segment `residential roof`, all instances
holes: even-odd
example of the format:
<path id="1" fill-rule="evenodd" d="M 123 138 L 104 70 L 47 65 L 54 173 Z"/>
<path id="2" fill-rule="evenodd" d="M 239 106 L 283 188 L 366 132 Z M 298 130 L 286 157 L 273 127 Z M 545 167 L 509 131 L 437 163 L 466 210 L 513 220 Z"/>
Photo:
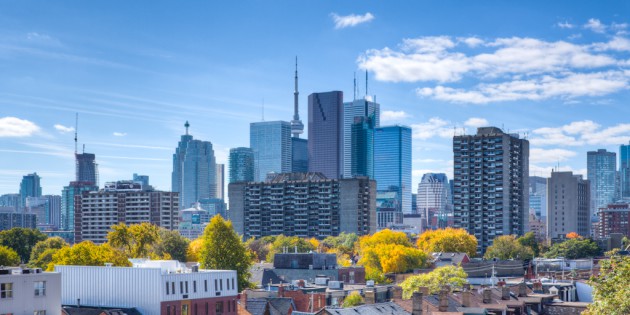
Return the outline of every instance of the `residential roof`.
<path id="1" fill-rule="evenodd" d="M 435 252 L 431 254 L 434 259 L 434 262 L 446 262 L 455 264 L 459 264 L 463 261 L 466 256 L 467 258 L 467 254 L 462 252 Z"/>
<path id="2" fill-rule="evenodd" d="M 343 315 L 381 315 L 385 314 L 392 315 L 409 315 L 410 313 L 395 303 L 391 302 L 385 302 L 387 303 L 382 303 L 362 305 L 350 308 L 326 308 L 322 310 L 316 314 Z"/>
<path id="3" fill-rule="evenodd" d="M 289 314 L 290 310 L 295 310 L 296 308 L 292 298 L 253 298 L 251 299 L 247 299 L 247 305 L 246 307 L 247 311 L 253 315 L 265 315 L 268 309 L 270 315 L 285 315 Z"/>
<path id="4" fill-rule="evenodd" d="M 133 308 L 117 308 L 95 307 L 86 307 L 66 306 L 62 306 L 63 314 L 70 315 L 99 315 L 104 313 L 108 315 L 142 315 L 137 309 Z"/>

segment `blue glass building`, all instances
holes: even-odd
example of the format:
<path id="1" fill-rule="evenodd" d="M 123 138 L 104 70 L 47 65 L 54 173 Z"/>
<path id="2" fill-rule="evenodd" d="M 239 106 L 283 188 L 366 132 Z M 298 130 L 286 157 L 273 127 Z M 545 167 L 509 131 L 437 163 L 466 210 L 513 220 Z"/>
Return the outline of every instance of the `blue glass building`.
<path id="1" fill-rule="evenodd" d="M 292 145 L 292 172 L 296 172 L 303 173 L 308 172 L 308 141 L 309 140 L 295 137 L 291 137 Z"/>
<path id="2" fill-rule="evenodd" d="M 352 171 L 353 151 L 352 134 L 352 130 L 356 117 L 363 117 L 365 118 L 370 117 L 374 128 L 380 127 L 380 105 L 365 98 L 361 99 L 357 99 L 351 102 L 347 102 L 343 103 L 343 163 L 344 172 L 343 175 L 345 178 L 349 178 L 353 176 Z"/>
<path id="3" fill-rule="evenodd" d="M 598 208 L 606 207 L 610 203 L 614 201 L 615 194 L 616 170 L 616 153 L 608 151 L 604 149 L 599 149 L 596 151 L 591 151 L 587 152 L 587 179 L 590 181 L 591 197 L 590 215 L 592 220 L 597 216 Z"/>
<path id="4" fill-rule="evenodd" d="M 404 126 L 388 126 L 384 127 L 375 128 L 374 137 L 374 177 L 377 182 L 377 191 L 394 191 L 399 192 L 400 203 L 400 210 L 403 214 L 407 214 L 411 213 L 411 175 L 412 177 L 411 162 L 412 153 L 411 146 L 411 128 Z"/>
<path id="5" fill-rule="evenodd" d="M 254 154 L 252 149 L 244 147 L 239 147 L 230 149 L 229 164 L 229 183 L 241 182 L 244 181 L 246 182 L 254 180 Z"/>
<path id="6" fill-rule="evenodd" d="M 630 198 L 630 143 L 627 145 L 621 145 L 619 155 L 620 153 L 619 173 L 620 171 L 620 194 L 622 198 Z"/>
<path id="7" fill-rule="evenodd" d="M 40 183 L 40 177 L 37 173 L 33 173 L 24 176 L 20 184 L 20 203 L 18 208 L 22 208 L 26 207 L 26 197 L 40 197 L 42 194 L 42 189 Z"/>
<path id="8" fill-rule="evenodd" d="M 373 179 L 374 177 L 374 127 L 372 117 L 366 117 L 356 116 L 352 125 L 351 154 L 350 177 L 357 176 L 367 176 Z"/>
<path id="9" fill-rule="evenodd" d="M 330 91 L 332 92 L 314 93 L 308 96 L 308 150 L 309 172 L 319 172 L 330 179 L 338 179 L 342 177 L 343 173 L 343 162 L 344 158 L 343 153 L 344 144 L 343 131 L 343 92 L 339 91 Z"/>
<path id="10" fill-rule="evenodd" d="M 284 121 L 270 121 L 266 122 L 258 122 L 250 124 L 250 147 L 253 151 L 254 155 L 254 181 L 264 181 L 268 173 L 280 173 L 291 172 L 292 166 L 292 152 L 291 129 L 291 123 Z"/>

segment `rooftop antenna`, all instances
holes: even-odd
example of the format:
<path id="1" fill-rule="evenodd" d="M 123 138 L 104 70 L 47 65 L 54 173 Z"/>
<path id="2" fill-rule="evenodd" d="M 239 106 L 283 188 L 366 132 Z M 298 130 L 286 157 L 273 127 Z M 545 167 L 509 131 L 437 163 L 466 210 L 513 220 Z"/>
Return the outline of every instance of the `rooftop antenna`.
<path id="1" fill-rule="evenodd" d="M 184 124 L 186 131 L 186 135 L 189 135 L 189 130 L 188 132 L 190 125 L 188 121 L 186 121 L 185 126 Z"/>
<path id="2" fill-rule="evenodd" d="M 369 94 L 368 93 L 368 72 L 366 68 L 365 80 L 366 88 L 365 92 L 366 98 Z"/>
<path id="3" fill-rule="evenodd" d="M 77 154 L 78 150 L 77 151 L 78 141 L 78 113 L 75 113 L 75 135 L 74 139 L 75 145 L 75 155 Z"/>
<path id="4" fill-rule="evenodd" d="M 353 94 L 353 101 L 356 100 L 357 91 L 356 78 L 356 70 L 354 73 L 354 77 Z"/>
<path id="5" fill-rule="evenodd" d="M 83 152 L 81 153 L 85 154 L 85 144 L 83 144 Z"/>

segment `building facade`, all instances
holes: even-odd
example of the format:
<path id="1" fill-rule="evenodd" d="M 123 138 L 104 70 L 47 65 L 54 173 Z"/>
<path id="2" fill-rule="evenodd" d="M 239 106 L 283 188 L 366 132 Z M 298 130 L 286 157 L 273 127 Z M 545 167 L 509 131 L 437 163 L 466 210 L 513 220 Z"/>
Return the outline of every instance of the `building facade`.
<path id="1" fill-rule="evenodd" d="M 3 268 L 0 271 L 0 314 L 24 314 L 47 315 L 61 315 L 61 276 L 59 272 L 42 272 L 41 269 Z"/>
<path id="2" fill-rule="evenodd" d="M 181 236 L 185 237 L 191 240 L 194 240 L 201 236 L 211 217 L 208 211 L 200 207 L 199 203 L 190 208 L 184 209 L 179 211 L 179 215 L 178 230 Z"/>
<path id="3" fill-rule="evenodd" d="M 616 188 L 615 189 L 616 177 L 616 153 L 607 151 L 604 149 L 599 149 L 596 151 L 591 151 L 587 152 L 587 178 L 590 183 L 590 216 L 592 219 L 597 217 L 597 212 L 599 208 L 607 207 L 605 206 L 614 201 Z"/>
<path id="4" fill-rule="evenodd" d="M 425 173 L 418 185 L 416 201 L 417 209 L 418 213 L 422 215 L 424 223 L 423 229 L 430 229 L 445 228 L 447 224 L 447 215 L 451 210 L 449 201 L 450 187 L 446 174 L 442 173 Z M 433 222 L 437 223 L 435 226 Z"/>
<path id="5" fill-rule="evenodd" d="M 217 162 L 216 167 L 216 185 L 217 189 L 216 198 L 220 199 L 224 199 L 225 197 L 224 191 L 225 185 L 225 164 L 218 164 Z"/>
<path id="6" fill-rule="evenodd" d="M 411 214 L 411 197 L 412 193 L 411 180 L 412 173 L 411 166 L 412 149 L 411 134 L 411 128 L 404 126 L 387 126 L 383 127 L 375 128 L 374 135 L 374 178 L 377 183 L 377 191 L 397 191 L 400 199 L 399 205 L 400 207 L 399 211 L 405 214 Z"/>
<path id="7" fill-rule="evenodd" d="M 599 220 L 599 228 L 596 235 L 599 239 L 610 238 L 612 233 L 620 233 L 627 237 L 630 237 L 630 225 L 629 221 L 630 217 L 630 203 L 611 203 L 604 208 L 600 208 L 598 212 Z"/>
<path id="8" fill-rule="evenodd" d="M 111 226 L 120 223 L 131 224 L 150 223 L 171 230 L 176 230 L 178 226 L 179 195 L 177 192 L 143 191 L 140 184 L 135 185 L 130 181 L 121 181 L 113 183 L 108 183 L 105 188 L 99 191 L 85 191 L 75 199 L 75 243 L 83 241 L 91 241 L 97 244 L 107 242 L 107 236 Z"/>
<path id="9" fill-rule="evenodd" d="M 0 196 L 0 207 L 9 207 L 14 208 L 16 212 L 17 211 L 19 206 L 20 200 L 20 194 L 5 194 Z"/>
<path id="10" fill-rule="evenodd" d="M 620 192 L 620 197 L 625 198 L 630 198 L 630 142 L 626 145 L 620 145 L 619 155 L 620 159 L 619 162 Z"/>
<path id="11" fill-rule="evenodd" d="M 95 160 L 95 154 L 89 153 L 75 153 L 75 181 L 80 182 L 87 182 L 92 184 L 98 186 L 99 182 L 98 175 L 98 166 Z"/>
<path id="12" fill-rule="evenodd" d="M 252 149 L 244 147 L 239 147 L 230 149 L 229 164 L 229 183 L 239 182 L 244 181 L 254 181 L 254 154 Z"/>
<path id="13" fill-rule="evenodd" d="M 60 230 L 65 231 L 71 232 L 73 233 L 75 229 L 75 202 L 76 198 L 80 198 L 81 194 L 86 191 L 98 191 L 98 186 L 90 182 L 74 182 L 70 182 L 68 186 L 64 186 L 61 197 L 61 203 Z"/>
<path id="14" fill-rule="evenodd" d="M 359 117 L 365 121 L 369 118 L 370 121 L 373 128 L 380 127 L 380 104 L 371 101 L 365 98 L 361 99 L 357 99 L 351 102 L 347 102 L 343 103 L 343 167 L 344 169 L 343 178 L 351 178 L 354 174 L 352 170 L 353 168 L 352 164 L 355 152 L 356 146 L 353 142 L 353 130 L 356 118 Z M 361 175 L 365 177 L 369 175 Z"/>
<path id="15" fill-rule="evenodd" d="M 535 214 L 539 218 L 545 218 L 547 215 L 547 178 L 543 177 L 535 176 L 529 176 L 529 195 L 530 209 L 533 209 Z"/>
<path id="16" fill-rule="evenodd" d="M 217 185 L 216 166 L 216 162 L 212 143 L 208 141 L 194 140 L 192 136 L 188 134 L 188 129 L 190 125 L 186 121 L 186 134 L 182 135 L 173 157 L 172 186 L 172 192 L 178 192 L 180 201 L 179 206 L 182 208 L 189 207 L 201 199 L 208 198 L 216 198 L 218 193 Z"/>
<path id="17" fill-rule="evenodd" d="M 303 173 L 308 172 L 308 141 L 309 140 L 295 137 L 291 137 L 292 145 L 292 172 L 297 173 Z"/>
<path id="18" fill-rule="evenodd" d="M 20 209 L 26 207 L 26 201 L 27 197 L 40 197 L 42 194 L 42 189 L 40 183 L 41 178 L 37 173 L 34 173 L 23 176 L 22 180 L 20 184 L 20 194 L 19 207 Z"/>
<path id="19" fill-rule="evenodd" d="M 136 173 L 134 173 L 132 179 L 133 181 L 142 183 L 143 190 L 144 189 L 148 189 L 149 185 L 150 185 L 149 180 L 149 176 L 147 175 L 140 175 Z"/>
<path id="20" fill-rule="evenodd" d="M 16 212 L 14 208 L 10 207 L 0 207 L 0 231 L 7 230 L 16 227 L 23 228 L 27 228 L 36 229 L 36 215 L 33 213 Z"/>
<path id="21" fill-rule="evenodd" d="M 340 179 L 344 173 L 343 163 L 344 159 L 343 114 L 343 92 L 339 91 L 330 91 L 332 92 L 314 93 L 308 96 L 308 154 L 309 172 L 318 172 L 330 179 Z"/>
<path id="22" fill-rule="evenodd" d="M 351 161 L 349 170 L 350 174 L 344 174 L 344 178 L 349 178 L 357 176 L 366 176 L 370 178 L 374 178 L 374 123 L 372 117 L 361 117 L 359 116 L 355 118 L 351 127 L 351 147 L 350 151 L 351 155 L 350 159 Z M 344 163 L 344 170 L 347 165 Z"/>
<path id="23" fill-rule="evenodd" d="M 508 134 L 495 127 L 480 127 L 475 135 L 458 135 L 453 138 L 454 164 L 454 186 L 453 190 L 454 206 L 454 227 L 465 229 L 478 240 L 478 253 L 484 253 L 496 237 L 509 234 L 522 235 L 529 229 L 527 225 L 529 210 L 528 192 L 529 182 L 529 142 L 515 134 Z"/>
<path id="24" fill-rule="evenodd" d="M 57 195 L 44 195 L 46 196 L 34 197 L 26 197 L 26 205 L 25 212 L 35 214 L 37 219 L 37 227 L 42 230 L 55 230 L 59 228 L 60 224 L 61 196 Z"/>
<path id="25" fill-rule="evenodd" d="M 133 267 L 84 266 L 55 266 L 55 271 L 61 273 L 61 302 L 65 305 L 76 305 L 79 298 L 82 306 L 126 308 L 135 308 L 142 314 L 148 315 L 169 314 L 175 315 L 186 314 L 220 314 L 233 315 L 237 314 L 235 301 L 238 293 L 236 272 L 228 270 L 203 270 L 191 269 L 176 261 L 148 261 L 141 259 L 133 259 Z"/>
<path id="26" fill-rule="evenodd" d="M 250 147 L 254 154 L 254 180 L 259 181 L 264 180 L 269 173 L 291 172 L 292 166 L 292 152 L 291 129 L 291 123 L 284 121 L 269 121 L 267 122 L 258 122 L 250 124 Z"/>
<path id="27" fill-rule="evenodd" d="M 366 235 L 376 231 L 376 182 L 367 178 L 341 179 L 329 179 L 320 173 L 286 173 L 277 175 L 268 182 L 231 183 L 229 189 L 229 217 L 233 222 L 235 230 L 246 238 L 283 234 L 287 236 L 314 237 L 322 239 L 328 236 L 336 236 L 342 232 Z"/>
<path id="28" fill-rule="evenodd" d="M 590 196 L 590 181 L 582 179 L 582 175 L 575 175 L 571 172 L 552 172 L 548 182 L 548 199 L 547 236 L 551 239 L 563 239 L 569 232 L 575 232 L 582 236 L 590 236 L 590 218 L 589 214 Z"/>

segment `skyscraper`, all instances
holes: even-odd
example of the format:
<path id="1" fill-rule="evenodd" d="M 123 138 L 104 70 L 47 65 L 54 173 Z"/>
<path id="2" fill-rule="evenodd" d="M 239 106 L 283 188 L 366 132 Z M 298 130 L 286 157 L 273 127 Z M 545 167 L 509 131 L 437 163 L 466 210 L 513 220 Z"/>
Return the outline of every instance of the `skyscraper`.
<path id="1" fill-rule="evenodd" d="M 308 96 L 308 136 L 309 172 L 320 172 L 329 179 L 339 179 L 343 174 L 343 150 L 344 146 L 343 131 L 343 92 L 339 91 L 330 91 L 332 92 L 314 93 Z"/>
<path id="2" fill-rule="evenodd" d="M 367 95 L 364 99 L 357 99 L 351 102 L 345 102 L 343 105 L 343 155 L 344 171 L 343 176 L 349 178 L 353 176 L 352 171 L 353 147 L 352 138 L 353 126 L 355 122 L 355 118 L 358 117 L 370 118 L 373 127 L 376 128 L 380 127 L 380 105 L 367 99 Z"/>
<path id="3" fill-rule="evenodd" d="M 78 182 L 74 181 L 69 183 L 69 185 L 64 187 L 62 191 L 61 202 L 60 230 L 69 232 L 74 233 L 75 205 L 75 197 L 80 196 L 82 192 L 87 191 L 97 191 L 99 187 L 94 184 L 89 182 Z M 71 236 L 70 239 L 74 239 Z"/>
<path id="4" fill-rule="evenodd" d="M 508 134 L 495 127 L 483 127 L 477 129 L 477 135 L 461 135 L 453 137 L 454 167 L 454 227 L 465 229 L 478 240 L 478 253 L 484 253 L 487 248 L 491 246 L 495 237 L 512 234 L 522 235 L 528 230 L 529 196 L 529 142 L 515 134 Z"/>
<path id="5" fill-rule="evenodd" d="M 308 141 L 309 140 L 295 137 L 291 137 L 292 145 L 292 172 L 302 172 L 300 173 L 308 172 Z"/>
<path id="6" fill-rule="evenodd" d="M 216 190 L 217 192 L 215 198 L 222 199 L 223 201 L 224 197 L 225 175 L 225 165 L 223 164 L 216 164 L 216 185 L 217 189 Z"/>
<path id="7" fill-rule="evenodd" d="M 42 194 L 42 189 L 40 183 L 40 177 L 37 173 L 33 173 L 24 176 L 20 184 L 20 203 L 18 208 L 22 208 L 26 207 L 26 197 L 40 197 Z"/>
<path id="8" fill-rule="evenodd" d="M 591 151 L 587 152 L 587 178 L 590 183 L 591 196 L 590 215 L 591 219 L 597 216 L 597 212 L 599 208 L 604 208 L 610 203 L 614 201 L 615 192 L 616 162 L 616 153 L 607 151 L 604 149 L 599 149 L 596 151 Z"/>
<path id="9" fill-rule="evenodd" d="M 547 178 L 536 176 L 529 176 L 529 197 L 530 209 L 533 209 L 535 214 L 538 218 L 547 217 Z"/>
<path id="10" fill-rule="evenodd" d="M 252 149 L 244 147 L 239 147 L 230 149 L 229 164 L 229 183 L 232 183 L 244 181 L 254 181 L 254 154 Z"/>
<path id="11" fill-rule="evenodd" d="M 263 181 L 269 173 L 280 173 L 291 172 L 292 168 L 292 160 L 291 123 L 284 121 L 270 121 L 266 122 L 260 122 L 250 123 L 250 147 L 253 151 L 254 155 L 254 181 Z"/>
<path id="12" fill-rule="evenodd" d="M 374 126 L 372 117 L 368 117 L 356 116 L 352 125 L 351 152 L 350 175 L 349 177 L 360 176 L 367 176 L 374 179 Z M 349 178 L 345 174 L 344 177 Z"/>
<path id="13" fill-rule="evenodd" d="M 379 192 L 390 191 L 394 191 L 398 193 L 400 212 L 404 214 L 411 214 L 411 177 L 412 173 L 411 166 L 412 147 L 411 138 L 411 128 L 397 125 L 375 128 L 374 135 L 374 178 L 377 183 L 377 189 Z"/>
<path id="14" fill-rule="evenodd" d="M 571 172 L 552 172 L 548 182 L 548 202 L 549 206 L 547 218 L 547 236 L 552 239 L 563 239 L 569 232 L 575 232 L 582 236 L 589 236 L 591 227 L 589 213 L 590 196 L 589 181 L 582 178 L 582 175 L 575 175 Z"/>
<path id="15" fill-rule="evenodd" d="M 447 214 L 450 210 L 449 195 L 451 194 L 449 182 L 446 174 L 440 173 L 427 173 L 422 176 L 421 182 L 418 184 L 417 197 L 417 210 L 424 220 L 425 228 L 433 229 L 440 228 L 445 228 L 447 224 Z"/>
<path id="16" fill-rule="evenodd" d="M 194 140 L 192 136 L 188 134 L 189 123 L 185 122 L 186 134 L 181 136 L 181 139 L 173 156 L 172 191 L 179 192 L 179 203 L 180 209 L 186 208 L 191 206 L 200 199 L 215 197 L 217 193 L 216 174 L 216 163 L 212 143 L 208 141 Z"/>
<path id="17" fill-rule="evenodd" d="M 91 183 L 98 186 L 98 166 L 95 160 L 95 154 L 87 153 L 82 153 L 80 154 L 75 152 L 75 157 L 76 171 L 75 173 L 76 177 L 75 181 L 80 182 Z"/>
<path id="18" fill-rule="evenodd" d="M 133 181 L 140 182 L 142 183 L 143 189 L 146 189 L 148 186 L 149 188 L 149 176 L 147 175 L 139 175 L 135 173 L 133 175 Z"/>
<path id="19" fill-rule="evenodd" d="M 627 145 L 620 145 L 620 163 L 619 167 L 620 177 L 620 194 L 622 198 L 630 198 L 630 143 Z"/>

